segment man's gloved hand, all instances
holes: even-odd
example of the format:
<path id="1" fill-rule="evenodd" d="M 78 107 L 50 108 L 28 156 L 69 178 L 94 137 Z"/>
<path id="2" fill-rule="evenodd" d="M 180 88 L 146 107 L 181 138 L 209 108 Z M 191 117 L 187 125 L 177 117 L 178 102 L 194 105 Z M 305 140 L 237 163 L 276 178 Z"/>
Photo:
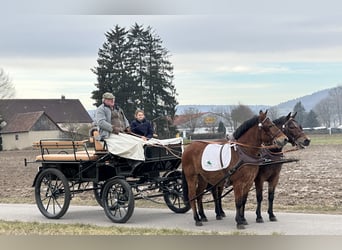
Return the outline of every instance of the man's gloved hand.
<path id="1" fill-rule="evenodd" d="M 131 131 L 130 127 L 127 127 L 125 130 L 126 133 L 131 133 Z"/>
<path id="2" fill-rule="evenodd" d="M 120 128 L 113 126 L 112 127 L 112 132 L 115 134 L 119 134 L 120 130 Z"/>

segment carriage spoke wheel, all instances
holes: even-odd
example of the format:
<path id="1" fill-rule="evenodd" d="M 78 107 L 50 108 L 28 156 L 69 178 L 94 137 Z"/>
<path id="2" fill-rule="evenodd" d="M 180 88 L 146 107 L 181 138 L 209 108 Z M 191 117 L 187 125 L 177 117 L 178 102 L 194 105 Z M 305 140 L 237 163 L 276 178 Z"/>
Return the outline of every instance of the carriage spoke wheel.
<path id="1" fill-rule="evenodd" d="M 105 213 L 108 218 L 112 221 L 116 223 L 123 223 L 127 222 L 132 215 L 134 210 L 134 198 L 133 193 L 131 187 L 127 182 L 127 181 L 123 179 L 116 178 L 110 180 L 104 185 L 102 197 L 102 201 L 104 208 Z"/>
<path id="2" fill-rule="evenodd" d="M 62 172 L 57 169 L 52 168 L 43 170 L 38 176 L 35 185 L 35 198 L 38 208 L 42 214 L 46 217 L 50 219 L 57 219 L 63 216 L 66 212 L 69 206 L 71 198 L 70 190 L 67 179 Z"/>
<path id="3" fill-rule="evenodd" d="M 176 170 L 175 171 L 169 172 L 164 176 L 168 178 L 168 180 L 163 183 L 163 188 L 164 192 L 163 194 L 164 200 L 169 209 L 176 213 L 185 213 L 190 210 L 190 206 L 188 202 L 185 203 L 184 200 L 182 184 L 182 174 L 180 171 Z"/>

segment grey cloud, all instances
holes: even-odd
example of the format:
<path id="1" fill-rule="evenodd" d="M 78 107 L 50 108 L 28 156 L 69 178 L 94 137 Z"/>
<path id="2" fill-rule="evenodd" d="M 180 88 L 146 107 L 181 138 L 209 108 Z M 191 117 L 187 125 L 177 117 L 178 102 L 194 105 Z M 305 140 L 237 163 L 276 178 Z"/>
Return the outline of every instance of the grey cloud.
<path id="1" fill-rule="evenodd" d="M 341 27 L 337 26 L 342 23 L 342 17 L 339 12 L 340 1 L 326 1 L 322 4 L 306 0 L 296 2 L 296 5 L 291 5 L 289 1 L 279 4 L 269 0 L 253 1 L 216 1 L 220 4 L 215 7 L 209 8 L 206 4 L 190 1 L 183 5 L 177 0 L 173 4 L 167 3 L 161 7 L 156 2 L 162 1 L 150 0 L 144 5 L 139 1 L 114 1 L 103 0 L 99 1 L 82 1 L 78 0 L 65 4 L 64 9 L 66 13 L 75 12 L 92 14 L 97 13 L 104 13 L 104 7 L 109 11 L 116 6 L 118 12 L 125 13 L 130 7 L 133 11 L 139 7 L 142 13 L 149 13 L 148 9 L 155 13 L 161 13 L 162 15 L 61 15 L 42 14 L 38 15 L 28 14 L 21 14 L 9 15 L 0 17 L 1 38 L 0 43 L 0 56 L 89 56 L 96 55 L 105 38 L 104 33 L 117 24 L 128 28 L 136 22 L 154 28 L 171 53 L 200 52 L 258 52 L 277 51 L 340 46 L 342 42 L 342 36 Z M 47 8 L 45 1 L 35 1 L 35 3 L 40 3 L 35 11 L 42 12 L 58 5 L 55 9 L 56 12 L 63 12 L 60 1 Z M 169 13 L 162 8 L 169 9 L 171 13 L 176 13 L 179 6 L 184 7 L 184 12 L 197 15 L 163 15 Z M 29 13 L 34 8 L 25 2 L 19 9 L 27 7 Z M 208 12 L 212 14 L 206 15 L 201 15 Z"/>

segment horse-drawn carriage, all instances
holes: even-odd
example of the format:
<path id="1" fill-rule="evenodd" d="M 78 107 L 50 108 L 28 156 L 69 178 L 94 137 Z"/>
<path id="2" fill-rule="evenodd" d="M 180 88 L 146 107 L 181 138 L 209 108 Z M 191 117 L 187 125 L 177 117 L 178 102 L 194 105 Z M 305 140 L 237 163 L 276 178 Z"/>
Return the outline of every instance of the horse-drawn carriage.
<path id="1" fill-rule="evenodd" d="M 117 223 L 126 223 L 132 215 L 135 199 L 163 197 L 167 206 L 176 213 L 184 213 L 192 208 L 196 225 L 202 225 L 202 221 L 207 221 L 203 208 L 202 197 L 209 184 L 213 186 L 216 218 L 220 219 L 225 216 L 221 202 L 223 189 L 229 185 L 233 186 L 236 206 L 236 216 L 237 228 L 242 229 L 247 223 L 244 213 L 248 193 L 254 181 L 257 195 L 257 222 L 262 222 L 261 212 L 262 188 L 265 181 L 269 183 L 269 206 L 268 211 L 270 220 L 275 221 L 276 217 L 273 213 L 273 205 L 274 191 L 279 179 L 279 175 L 282 164 L 298 160 L 279 157 L 283 154 L 282 149 L 287 142 L 302 148 L 309 145 L 310 140 L 304 133 L 300 125 L 298 125 L 291 113 L 272 122 L 267 116 L 267 112 L 260 111 L 259 115 L 244 122 L 234 133 L 235 141 L 219 141 L 215 142 L 195 141 L 189 145 L 183 153 L 183 145 L 181 139 L 173 143 L 167 144 L 153 144 L 144 146 L 145 160 L 139 162 L 130 160 L 111 153 L 107 150 L 106 145 L 95 140 L 96 134 L 93 134 L 89 140 L 82 141 L 66 140 L 41 140 L 33 145 L 41 150 L 35 161 L 41 164 L 33 184 L 35 191 L 35 197 L 38 208 L 45 217 L 56 219 L 62 217 L 66 212 L 69 206 L 71 198 L 78 193 L 86 191 L 93 191 L 97 202 L 103 207 L 108 218 Z M 222 170 L 208 171 L 202 168 L 202 154 L 208 144 L 221 144 L 218 157 Z M 223 148 L 228 145 L 228 149 L 223 152 L 232 156 L 227 163 L 223 164 L 222 158 Z M 88 150 L 88 142 L 94 143 L 94 150 Z M 276 150 L 264 155 L 264 149 Z M 182 162 L 182 172 L 178 169 Z M 58 153 L 50 152 L 58 149 Z"/>
<path id="2" fill-rule="evenodd" d="M 144 146 L 145 161 L 133 161 L 113 154 L 108 151 L 105 144 L 95 140 L 97 130 L 93 133 L 89 140 L 77 141 L 70 139 L 46 139 L 35 142 L 33 146 L 41 151 L 34 162 L 40 164 L 38 171 L 33 183 L 36 203 L 41 213 L 46 217 L 52 219 L 57 219 L 63 216 L 68 209 L 71 200 L 76 194 L 92 190 L 99 205 L 103 207 L 106 215 L 110 220 L 116 223 L 126 223 L 133 214 L 136 199 L 153 199 L 157 197 L 162 197 L 169 208 L 176 213 L 186 213 L 191 207 L 183 202 L 182 181 L 182 172 L 177 168 L 181 165 L 182 147 L 183 147 L 181 138 L 174 140 L 173 145 L 153 144 Z M 25 165 L 30 162 L 25 160 Z"/>

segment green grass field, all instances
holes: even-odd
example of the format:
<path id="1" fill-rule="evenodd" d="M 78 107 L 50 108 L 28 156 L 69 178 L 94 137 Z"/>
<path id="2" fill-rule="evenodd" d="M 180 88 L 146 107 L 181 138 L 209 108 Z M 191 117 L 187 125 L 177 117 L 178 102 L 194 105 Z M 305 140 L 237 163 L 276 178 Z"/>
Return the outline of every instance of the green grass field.
<path id="1" fill-rule="evenodd" d="M 312 145 L 333 145 L 342 144 L 342 134 L 331 134 L 333 135 L 325 134 L 308 134 L 309 138 L 310 137 Z"/>

